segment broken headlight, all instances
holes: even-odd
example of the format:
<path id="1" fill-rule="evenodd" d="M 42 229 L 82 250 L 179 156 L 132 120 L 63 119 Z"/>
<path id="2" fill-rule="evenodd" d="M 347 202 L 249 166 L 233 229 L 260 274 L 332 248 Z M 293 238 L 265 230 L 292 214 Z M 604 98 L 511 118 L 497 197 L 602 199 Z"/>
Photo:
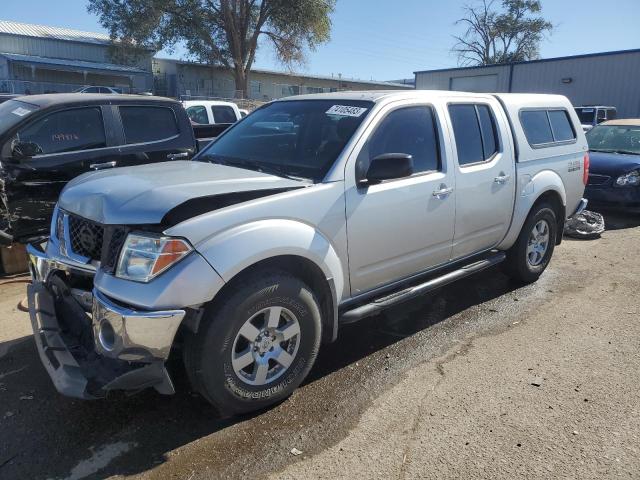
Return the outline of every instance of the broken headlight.
<path id="1" fill-rule="evenodd" d="M 194 249 L 186 240 L 177 238 L 156 236 L 149 234 L 132 234 L 128 235 L 121 252 L 116 271 L 116 277 L 146 283 L 151 280 L 177 263 Z"/>
<path id="2" fill-rule="evenodd" d="M 640 185 L 640 171 L 636 170 L 631 172 L 630 172 L 621 176 L 616 179 L 616 186 L 636 186 Z"/>

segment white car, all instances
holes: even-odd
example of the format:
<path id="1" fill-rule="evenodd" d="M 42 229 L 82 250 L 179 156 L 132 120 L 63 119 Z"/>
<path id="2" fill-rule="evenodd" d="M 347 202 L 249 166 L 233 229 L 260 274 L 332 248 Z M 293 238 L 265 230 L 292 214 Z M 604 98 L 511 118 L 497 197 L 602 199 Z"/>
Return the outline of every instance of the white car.
<path id="1" fill-rule="evenodd" d="M 234 123 L 242 118 L 241 112 L 236 104 L 232 102 L 205 100 L 190 100 L 182 102 L 191 121 L 196 124 L 227 124 Z"/>
<path id="2" fill-rule="evenodd" d="M 74 91 L 74 93 L 95 93 L 116 94 L 121 94 L 123 93 L 121 89 L 115 87 L 101 86 L 88 86 L 80 88 Z"/>

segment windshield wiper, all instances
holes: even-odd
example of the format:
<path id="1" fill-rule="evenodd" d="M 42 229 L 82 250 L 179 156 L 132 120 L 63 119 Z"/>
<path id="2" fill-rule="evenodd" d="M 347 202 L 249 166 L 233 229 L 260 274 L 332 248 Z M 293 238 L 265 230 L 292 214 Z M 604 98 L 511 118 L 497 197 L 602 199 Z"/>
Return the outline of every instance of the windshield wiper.
<path id="1" fill-rule="evenodd" d="M 640 152 L 631 151 L 627 150 L 619 149 L 591 149 L 589 150 L 594 152 L 609 153 L 624 154 L 631 155 L 640 155 Z"/>
<path id="2" fill-rule="evenodd" d="M 298 177 L 285 172 L 283 168 L 275 165 L 270 165 L 259 162 L 246 160 L 239 160 L 235 161 L 232 160 L 222 163 L 226 165 L 254 170 L 264 173 L 271 174 L 285 178 L 299 181 L 304 180 L 310 180 L 303 177 Z"/>

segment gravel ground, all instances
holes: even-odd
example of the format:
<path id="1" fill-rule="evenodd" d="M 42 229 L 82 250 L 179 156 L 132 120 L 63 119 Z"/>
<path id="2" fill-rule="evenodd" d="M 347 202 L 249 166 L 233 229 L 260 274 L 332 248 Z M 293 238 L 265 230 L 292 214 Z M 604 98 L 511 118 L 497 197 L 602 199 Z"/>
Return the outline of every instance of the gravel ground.
<path id="1" fill-rule="evenodd" d="M 537 284 L 518 289 L 496 270 L 486 272 L 387 313 L 343 329 L 339 341 L 324 349 L 306 384 L 283 404 L 250 417 L 221 421 L 185 383 L 178 363 L 174 368 L 180 393 L 167 398 L 148 391 L 132 397 L 116 396 L 105 401 L 81 402 L 58 396 L 39 361 L 30 334 L 28 317 L 16 307 L 24 293 L 23 283 L 0 283 L 0 478 L 158 478 L 198 479 L 203 478 L 395 478 L 594 478 L 625 477 L 638 478 L 640 470 L 640 348 L 640 260 L 637 254 L 640 241 L 640 217 L 609 216 L 607 232 L 596 241 L 567 240 L 557 249 L 551 266 Z"/>

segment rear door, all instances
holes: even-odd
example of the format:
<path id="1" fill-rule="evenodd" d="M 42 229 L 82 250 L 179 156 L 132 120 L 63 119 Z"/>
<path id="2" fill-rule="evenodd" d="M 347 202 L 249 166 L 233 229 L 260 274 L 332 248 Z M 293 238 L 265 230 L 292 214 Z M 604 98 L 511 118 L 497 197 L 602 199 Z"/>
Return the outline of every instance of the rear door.
<path id="1" fill-rule="evenodd" d="M 182 160 L 189 159 L 195 152 L 195 140 L 192 128 L 183 110 L 179 111 L 170 105 L 118 105 L 117 114 L 121 124 L 121 142 L 120 159 L 117 166 L 130 166 L 174 160 Z"/>
<path id="2" fill-rule="evenodd" d="M 466 98 L 449 101 L 447 107 L 455 153 L 456 213 L 452 258 L 457 259 L 492 248 L 498 244 L 506 234 L 512 218 L 515 195 L 515 165 L 507 120 L 502 110 L 494 99 L 486 99 L 470 100 Z"/>
<path id="3" fill-rule="evenodd" d="M 356 295 L 413 275 L 450 260 L 455 213 L 454 175 L 447 163 L 449 157 L 437 109 L 431 104 L 405 103 L 389 105 L 378 117 L 373 131 L 357 153 L 353 155 L 347 167 L 345 191 L 349 265 L 352 295 Z M 414 174 L 410 177 L 387 181 L 366 187 L 358 186 L 355 180 L 356 162 L 366 169 L 371 159 L 386 153 L 403 153 L 412 155 L 414 163 Z"/>

